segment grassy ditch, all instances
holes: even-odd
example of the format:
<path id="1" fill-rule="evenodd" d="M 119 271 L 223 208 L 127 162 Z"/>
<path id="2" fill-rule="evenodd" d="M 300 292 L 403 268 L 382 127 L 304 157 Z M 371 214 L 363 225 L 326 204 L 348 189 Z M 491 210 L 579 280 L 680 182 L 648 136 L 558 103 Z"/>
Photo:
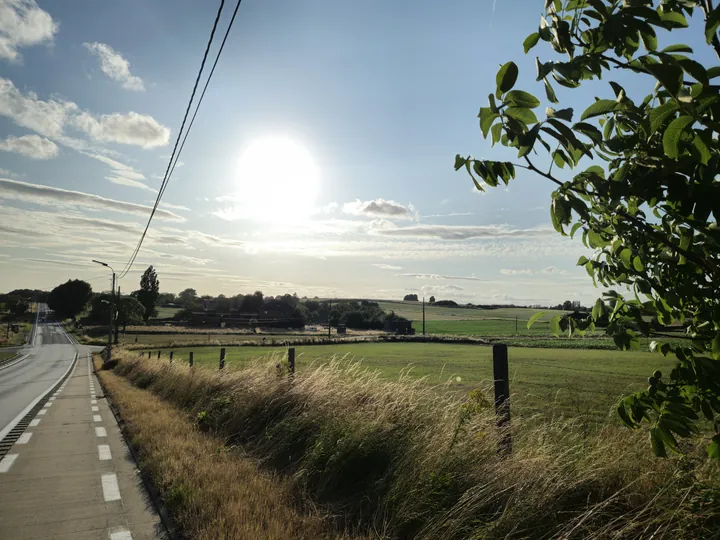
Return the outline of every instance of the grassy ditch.
<path id="1" fill-rule="evenodd" d="M 267 471 L 260 470 L 256 463 L 244 457 L 235 449 L 227 447 L 224 440 L 209 434 L 201 433 L 187 415 L 150 392 L 133 387 L 128 381 L 108 371 L 99 371 L 100 376 L 126 424 L 132 445 L 138 450 L 142 467 L 149 475 L 185 537 L 195 539 L 235 538 L 240 539 L 338 538 L 338 534 L 330 534 L 326 523 L 317 511 L 299 512 L 297 497 L 293 495 L 290 483 Z"/>
<path id="2" fill-rule="evenodd" d="M 508 458 L 497 453 L 498 434 L 488 392 L 477 391 L 464 398 L 410 378 L 388 381 L 354 363 L 320 362 L 301 370 L 291 379 L 273 364 L 253 363 L 243 369 L 221 372 L 143 359 L 130 352 L 119 353 L 115 372 L 180 408 L 203 428 L 232 446 L 236 444 L 268 470 L 280 473 L 292 488 L 336 516 L 335 527 L 355 533 L 390 538 L 580 538 L 713 537 L 720 532 L 720 491 L 717 469 L 707 463 L 700 448 L 688 447 L 685 457 L 661 460 L 651 456 L 645 434 L 609 425 L 587 436 L 570 421 L 533 422 L 515 418 L 513 425 L 513 454 Z"/>

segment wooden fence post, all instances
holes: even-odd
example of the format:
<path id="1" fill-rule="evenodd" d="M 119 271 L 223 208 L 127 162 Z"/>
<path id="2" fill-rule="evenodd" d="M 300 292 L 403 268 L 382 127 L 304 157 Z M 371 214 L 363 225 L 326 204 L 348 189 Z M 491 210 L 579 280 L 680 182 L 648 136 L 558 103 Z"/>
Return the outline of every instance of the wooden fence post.
<path id="1" fill-rule="evenodd" d="M 289 349 L 288 347 L 288 357 L 289 371 L 292 377 L 293 375 L 294 377 L 295 369 L 295 349 L 294 347 L 290 347 Z"/>
<path id="2" fill-rule="evenodd" d="M 160 358 L 161 352 L 159 349 L 157 352 L 157 356 L 158 360 Z"/>
<path id="3" fill-rule="evenodd" d="M 189 366 L 192 367 L 193 367 L 194 363 L 194 353 L 191 351 L 189 354 Z"/>
<path id="4" fill-rule="evenodd" d="M 148 357 L 150 360 L 151 356 L 151 351 L 148 351 Z"/>
<path id="5" fill-rule="evenodd" d="M 498 450 L 500 453 L 509 454 L 512 452 L 512 441 L 510 429 L 510 402 L 509 379 L 508 352 L 507 345 L 501 344 L 497 344 L 493 346 L 493 371 L 495 398 L 495 407 L 497 418 L 497 426 L 501 432 L 501 436 Z"/>
<path id="6" fill-rule="evenodd" d="M 169 360 L 170 358 L 170 363 L 174 362 L 173 361 L 174 353 L 174 351 L 170 351 Z"/>
<path id="7" fill-rule="evenodd" d="M 138 343 L 138 334 L 136 334 L 135 337 L 135 343 Z"/>
<path id="8" fill-rule="evenodd" d="M 224 369 L 225 365 L 226 352 L 226 348 L 222 347 L 220 351 L 220 364 L 219 369 Z"/>

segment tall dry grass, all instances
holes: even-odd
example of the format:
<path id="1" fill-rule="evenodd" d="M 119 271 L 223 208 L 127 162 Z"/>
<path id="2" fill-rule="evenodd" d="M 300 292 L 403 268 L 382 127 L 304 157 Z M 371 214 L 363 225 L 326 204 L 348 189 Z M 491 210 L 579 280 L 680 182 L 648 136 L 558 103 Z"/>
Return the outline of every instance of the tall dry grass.
<path id="1" fill-rule="evenodd" d="M 123 352 L 114 370 L 140 388 L 145 388 L 189 413 L 199 426 L 224 439 L 227 445 L 239 445 L 265 468 L 282 473 L 300 494 L 333 514 L 335 529 L 391 538 L 711 538 L 720 534 L 720 487 L 717 468 L 706 462 L 700 449 L 689 448 L 686 456 L 663 460 L 652 457 L 644 434 L 609 425 L 586 437 L 570 422 L 513 421 L 513 454 L 507 458 L 497 452 L 498 435 L 489 396 L 478 391 L 463 399 L 407 377 L 388 382 L 357 364 L 334 361 L 304 369 L 292 379 L 273 364 L 253 364 L 246 369 L 220 372 L 141 358 L 130 352 Z"/>
<path id="2" fill-rule="evenodd" d="M 304 512 L 298 511 L 291 483 L 267 471 L 260 471 L 256 463 L 227 448 L 222 439 L 200 433 L 184 414 L 175 407 L 149 392 L 135 388 L 122 378 L 109 372 L 101 372 L 100 376 L 104 386 L 110 393 L 123 418 L 133 446 L 138 450 L 142 466 L 150 476 L 185 538 L 201 540 L 214 540 L 220 538 L 249 540 L 302 538 L 310 540 L 339 537 L 329 529 L 318 512 L 312 510 Z"/>

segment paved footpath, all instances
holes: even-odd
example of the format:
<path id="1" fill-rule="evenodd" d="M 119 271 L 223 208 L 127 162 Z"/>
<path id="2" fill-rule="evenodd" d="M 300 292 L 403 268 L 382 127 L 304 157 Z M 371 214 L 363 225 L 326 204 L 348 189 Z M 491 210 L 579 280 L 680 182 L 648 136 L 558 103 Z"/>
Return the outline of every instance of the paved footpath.
<path id="1" fill-rule="evenodd" d="M 101 389 L 91 369 L 90 355 L 86 347 L 78 346 L 79 356 L 69 376 L 38 413 L 0 462 L 0 540 L 52 539 L 95 540 L 132 540 L 165 538 L 164 530 L 149 500 L 114 417 L 101 393 Z"/>

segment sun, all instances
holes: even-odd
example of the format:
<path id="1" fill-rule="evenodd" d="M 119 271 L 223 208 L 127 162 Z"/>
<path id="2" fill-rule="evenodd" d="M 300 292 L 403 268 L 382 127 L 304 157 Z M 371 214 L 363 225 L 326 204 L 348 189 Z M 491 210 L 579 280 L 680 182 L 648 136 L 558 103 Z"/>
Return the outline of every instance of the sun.
<path id="1" fill-rule="evenodd" d="M 237 171 L 237 187 L 236 200 L 241 217 L 277 222 L 297 221 L 307 217 L 313 213 L 320 188 L 319 171 L 310 153 L 301 145 L 286 137 L 269 137 L 253 141 L 243 152 L 238 162 Z"/>

